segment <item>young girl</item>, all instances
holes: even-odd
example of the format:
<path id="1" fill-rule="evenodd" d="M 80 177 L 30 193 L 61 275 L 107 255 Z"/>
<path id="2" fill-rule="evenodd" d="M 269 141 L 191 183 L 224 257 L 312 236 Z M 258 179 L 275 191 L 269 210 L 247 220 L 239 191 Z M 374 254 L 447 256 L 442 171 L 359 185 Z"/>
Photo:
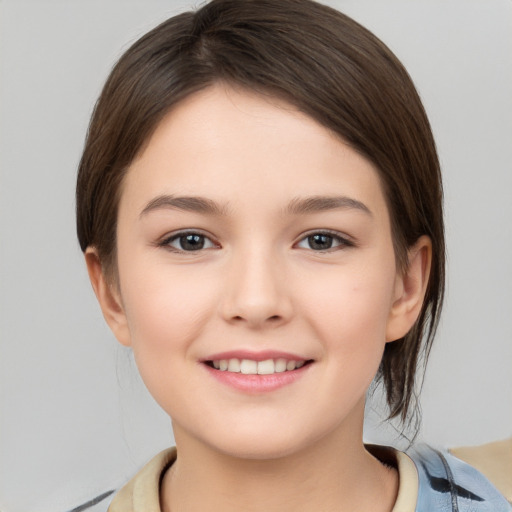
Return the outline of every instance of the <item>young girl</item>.
<path id="1" fill-rule="evenodd" d="M 90 278 L 105 318 L 120 343 L 131 347 L 146 387 L 171 418 L 177 446 L 158 455 L 116 495 L 108 509 L 113 512 L 222 511 L 505 511 L 511 508 L 483 476 L 451 456 L 426 448 L 405 454 L 390 448 L 362 444 L 365 396 L 374 378 L 383 383 L 390 415 L 406 422 L 412 413 L 416 371 L 421 355 L 428 355 L 439 318 L 444 290 L 444 245 L 441 177 L 434 143 L 426 115 L 409 76 L 393 54 L 375 36 L 341 13 L 308 0 L 214 0 L 195 12 L 176 15 L 140 39 L 123 55 L 108 79 L 94 112 L 79 170 L 77 189 L 77 227 Z"/>

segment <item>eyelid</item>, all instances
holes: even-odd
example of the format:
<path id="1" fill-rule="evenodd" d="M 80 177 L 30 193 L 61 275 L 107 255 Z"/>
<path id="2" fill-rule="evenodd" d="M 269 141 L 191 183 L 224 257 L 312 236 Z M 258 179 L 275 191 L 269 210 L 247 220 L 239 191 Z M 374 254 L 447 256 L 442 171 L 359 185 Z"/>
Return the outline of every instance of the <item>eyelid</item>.
<path id="1" fill-rule="evenodd" d="M 168 233 L 159 239 L 154 245 L 165 248 L 173 252 L 180 253 L 186 253 L 190 254 L 196 252 L 198 253 L 208 249 L 221 247 L 212 235 L 198 228 L 188 228 Z M 330 229 L 313 229 L 301 234 L 299 239 L 294 243 L 294 247 L 305 240 L 309 237 L 317 234 L 330 236 L 339 243 L 334 247 L 324 250 L 314 250 L 310 248 L 308 250 L 319 253 L 332 252 L 344 248 L 357 246 L 355 242 L 349 235 Z M 181 250 L 170 245 L 175 240 L 186 235 L 200 235 L 209 241 L 213 247 L 202 248 L 195 251 L 189 251 Z"/>
<path id="2" fill-rule="evenodd" d="M 320 253 L 333 252 L 344 248 L 355 247 L 356 243 L 351 237 L 343 233 L 334 230 L 328 229 L 314 229 L 302 234 L 294 246 L 298 246 L 298 244 L 306 240 L 308 237 L 319 234 L 320 235 L 326 235 L 330 236 L 334 239 L 339 242 L 339 245 L 325 250 L 315 250 L 310 248 L 306 248 L 313 252 Z"/>
<path id="3" fill-rule="evenodd" d="M 168 233 L 158 240 L 155 245 L 169 250 L 176 253 L 182 254 L 186 253 L 187 254 L 199 253 L 212 248 L 220 248 L 220 244 L 216 241 L 212 235 L 207 233 L 201 229 L 188 228 L 186 229 L 178 230 L 174 232 Z M 179 249 L 170 245 L 173 241 L 188 235 L 197 235 L 201 236 L 210 241 L 213 247 L 202 248 L 195 251 L 187 251 Z"/>

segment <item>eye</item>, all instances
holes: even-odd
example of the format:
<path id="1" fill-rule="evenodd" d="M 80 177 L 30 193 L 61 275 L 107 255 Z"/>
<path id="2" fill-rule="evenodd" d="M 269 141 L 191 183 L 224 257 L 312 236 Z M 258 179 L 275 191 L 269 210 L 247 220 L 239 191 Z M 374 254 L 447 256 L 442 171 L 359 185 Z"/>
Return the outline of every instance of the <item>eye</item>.
<path id="1" fill-rule="evenodd" d="M 339 248 L 348 247 L 352 247 L 354 244 L 349 240 L 336 233 L 328 232 L 316 232 L 310 234 L 299 241 L 297 247 L 314 250 L 315 251 L 326 251 Z"/>
<path id="2" fill-rule="evenodd" d="M 182 232 L 173 235 L 163 240 L 159 245 L 169 248 L 177 252 L 193 252 L 216 247 L 215 243 L 205 235 L 195 232 Z"/>

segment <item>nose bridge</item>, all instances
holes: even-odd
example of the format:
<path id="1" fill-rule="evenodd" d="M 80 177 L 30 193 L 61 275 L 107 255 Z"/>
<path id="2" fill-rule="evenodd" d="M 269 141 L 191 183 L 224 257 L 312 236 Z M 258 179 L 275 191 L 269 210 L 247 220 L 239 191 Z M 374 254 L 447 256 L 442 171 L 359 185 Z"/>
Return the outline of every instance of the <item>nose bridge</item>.
<path id="1" fill-rule="evenodd" d="M 285 322 L 291 314 L 291 303 L 284 277 L 284 268 L 280 257 L 276 250 L 268 243 L 252 243 L 242 249 L 233 252 L 227 277 L 229 284 L 226 289 L 223 306 L 223 314 L 228 321 L 245 322 L 251 327 L 255 327 L 270 323 L 275 324 Z"/>

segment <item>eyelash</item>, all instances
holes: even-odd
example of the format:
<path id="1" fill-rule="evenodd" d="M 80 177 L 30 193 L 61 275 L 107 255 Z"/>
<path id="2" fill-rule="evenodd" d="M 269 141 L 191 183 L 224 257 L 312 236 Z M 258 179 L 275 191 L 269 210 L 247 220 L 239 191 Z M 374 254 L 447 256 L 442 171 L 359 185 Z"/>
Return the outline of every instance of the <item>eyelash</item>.
<path id="1" fill-rule="evenodd" d="M 199 231 L 189 230 L 175 233 L 165 238 L 156 244 L 159 246 L 168 249 L 173 252 L 180 253 L 191 253 L 198 252 L 216 247 L 221 247 L 217 243 L 211 240 L 210 237 Z M 337 232 L 329 230 L 316 230 L 305 234 L 301 238 L 295 245 L 300 247 L 299 244 L 316 236 L 325 236 L 331 239 L 332 243 L 338 243 L 334 247 L 330 247 L 323 249 L 316 250 L 311 247 L 301 247 L 319 253 L 333 252 L 340 249 L 354 247 L 355 243 L 351 240 Z M 201 238 L 204 245 L 194 250 L 187 250 L 183 248 L 178 248 L 171 245 L 172 242 L 179 241 L 189 236 L 192 236 Z M 208 247 L 204 247 L 205 240 L 212 244 Z"/>
<path id="2" fill-rule="evenodd" d="M 157 244 L 159 246 L 168 249 L 173 252 L 180 253 L 189 253 L 200 252 L 201 250 L 208 249 L 214 247 L 219 247 L 219 245 L 212 241 L 207 235 L 196 230 L 188 230 L 179 232 L 166 237 Z M 208 248 L 201 247 L 195 250 L 186 250 L 182 248 L 177 248 L 172 246 L 171 243 L 177 240 L 183 239 L 188 236 L 201 237 L 204 241 L 208 240 L 212 247 L 206 247 Z"/>
<path id="3" fill-rule="evenodd" d="M 332 252 L 346 248 L 355 247 L 355 243 L 347 237 L 342 235 L 335 231 L 325 229 L 323 230 L 318 230 L 309 232 L 302 236 L 302 237 L 296 245 L 313 237 L 318 236 L 326 236 L 332 239 L 333 242 L 337 242 L 336 246 L 321 250 L 315 250 L 310 247 L 308 248 L 318 253 L 323 253 Z"/>

